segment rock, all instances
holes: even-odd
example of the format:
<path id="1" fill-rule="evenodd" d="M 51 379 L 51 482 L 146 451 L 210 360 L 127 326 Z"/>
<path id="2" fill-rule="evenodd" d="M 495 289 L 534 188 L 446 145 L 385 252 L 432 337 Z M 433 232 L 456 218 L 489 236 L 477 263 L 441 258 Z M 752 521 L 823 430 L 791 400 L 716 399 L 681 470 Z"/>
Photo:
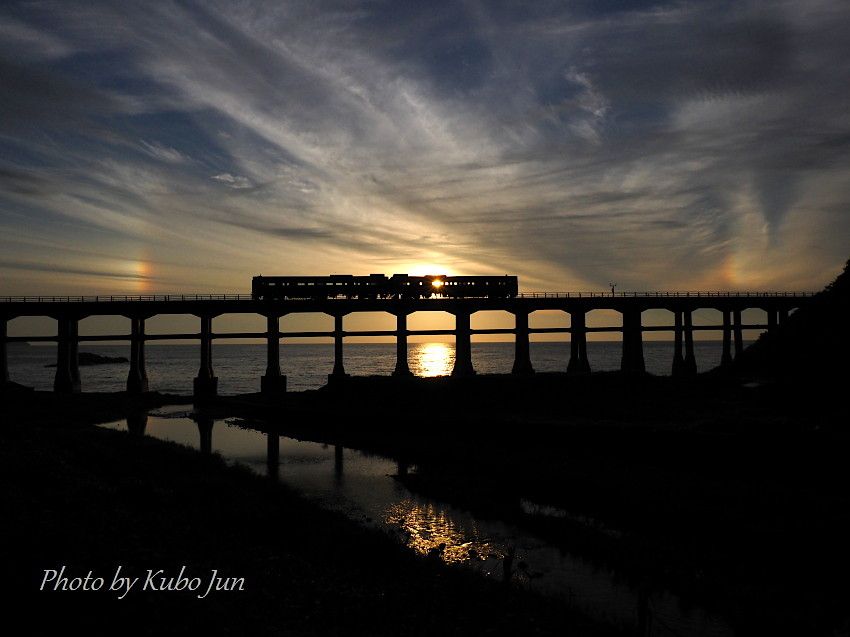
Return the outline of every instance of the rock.
<path id="1" fill-rule="evenodd" d="M 109 357 L 87 352 L 80 352 L 78 355 L 78 364 L 81 366 L 86 366 L 107 364 L 129 363 L 128 359 L 124 357 Z M 50 364 L 45 367 L 56 367 L 56 364 Z"/>

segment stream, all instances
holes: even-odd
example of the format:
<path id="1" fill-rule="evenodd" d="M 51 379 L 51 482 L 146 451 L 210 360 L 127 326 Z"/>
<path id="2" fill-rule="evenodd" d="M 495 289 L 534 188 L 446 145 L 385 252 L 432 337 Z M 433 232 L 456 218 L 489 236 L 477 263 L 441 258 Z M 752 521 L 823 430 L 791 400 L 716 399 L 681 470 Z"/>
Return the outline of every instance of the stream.
<path id="1" fill-rule="evenodd" d="M 652 619 L 648 635 L 663 637 L 731 637 L 735 631 L 720 618 L 700 608 L 684 604 L 679 598 L 665 591 L 651 591 L 643 595 L 620 573 L 553 545 L 517 527 L 494 520 L 477 518 L 467 511 L 412 493 L 393 476 L 416 470 L 393 459 L 353 449 L 271 435 L 237 426 L 224 420 L 196 420 L 186 406 L 176 406 L 101 426 L 179 443 L 207 453 L 217 453 L 228 462 L 245 465 L 260 475 L 273 477 L 321 507 L 342 513 L 351 519 L 387 532 L 418 553 L 437 553 L 445 562 L 474 568 L 486 577 L 503 580 L 505 559 L 511 549 L 516 553 L 511 567 L 516 585 L 560 598 L 595 618 L 616 625 L 638 626 L 639 600 L 644 599 Z M 526 513 L 561 516 L 568 513 L 523 501 Z"/>

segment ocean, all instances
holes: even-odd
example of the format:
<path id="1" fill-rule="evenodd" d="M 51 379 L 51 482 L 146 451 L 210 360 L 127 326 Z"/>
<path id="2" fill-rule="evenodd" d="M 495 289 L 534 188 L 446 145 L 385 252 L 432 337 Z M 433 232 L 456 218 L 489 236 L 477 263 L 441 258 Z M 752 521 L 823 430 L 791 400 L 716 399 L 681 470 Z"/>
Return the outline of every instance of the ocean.
<path id="1" fill-rule="evenodd" d="M 260 379 L 266 368 L 266 348 L 264 344 L 213 344 L 212 367 L 219 380 L 219 395 L 230 396 L 260 391 Z M 200 345 L 148 344 L 145 351 L 150 390 L 191 396 L 200 361 Z M 324 385 L 333 368 L 334 347 L 332 343 L 280 344 L 281 372 L 286 375 L 288 392 L 316 389 Z M 8 349 L 9 370 L 11 381 L 39 390 L 52 390 L 55 370 L 47 366 L 56 363 L 56 348 L 52 345 L 12 345 Z M 346 342 L 344 346 L 344 366 L 347 373 L 354 376 L 391 375 L 396 365 L 396 343 Z M 409 343 L 408 358 L 411 371 L 418 376 L 438 376 L 450 374 L 454 363 L 454 343 Z M 514 359 L 514 344 L 510 342 L 472 342 L 473 366 L 479 374 L 510 373 Z M 129 363 L 80 367 L 82 390 L 86 392 L 112 392 L 125 390 Z M 535 370 L 541 372 L 565 372 L 570 356 L 570 342 L 530 342 L 530 355 Z M 588 356 L 592 371 L 611 371 L 619 369 L 622 346 L 619 341 L 588 342 Z M 646 372 L 657 375 L 670 375 L 673 356 L 673 343 L 669 341 L 648 341 L 643 343 Z M 699 372 L 707 371 L 719 365 L 722 351 L 720 341 L 696 341 L 694 347 Z M 130 358 L 128 344 L 108 345 L 82 343 L 78 350 L 105 356 Z"/>

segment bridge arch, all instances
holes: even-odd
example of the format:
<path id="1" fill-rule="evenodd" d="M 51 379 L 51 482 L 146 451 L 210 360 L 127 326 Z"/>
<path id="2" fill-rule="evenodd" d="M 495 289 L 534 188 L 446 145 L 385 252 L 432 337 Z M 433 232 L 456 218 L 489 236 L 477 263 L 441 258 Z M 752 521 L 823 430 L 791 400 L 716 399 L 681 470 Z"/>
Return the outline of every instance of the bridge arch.
<path id="1" fill-rule="evenodd" d="M 517 370 L 517 358 L 522 358 L 523 372 L 533 371 L 528 352 L 528 329 L 526 325 L 523 338 L 522 325 L 523 320 L 527 321 L 528 313 L 515 314 L 505 309 L 487 309 L 471 314 L 470 325 L 473 333 L 471 338 L 472 346 L 471 352 L 473 365 L 476 370 L 485 369 L 493 373 L 509 373 Z M 490 342 L 513 342 L 519 343 L 513 365 L 505 368 L 494 367 L 492 363 L 486 359 L 487 351 L 483 346 L 475 345 Z"/>

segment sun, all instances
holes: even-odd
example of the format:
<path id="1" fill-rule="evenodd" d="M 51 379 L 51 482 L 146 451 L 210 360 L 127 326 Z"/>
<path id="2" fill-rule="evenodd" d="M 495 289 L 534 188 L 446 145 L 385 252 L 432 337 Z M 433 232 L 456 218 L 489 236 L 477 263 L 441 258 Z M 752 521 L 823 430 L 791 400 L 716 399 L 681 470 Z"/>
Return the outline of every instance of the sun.
<path id="1" fill-rule="evenodd" d="M 436 279 L 432 281 L 432 286 L 436 288 L 437 288 L 441 287 L 444 283 L 443 281 L 439 279 Z"/>

